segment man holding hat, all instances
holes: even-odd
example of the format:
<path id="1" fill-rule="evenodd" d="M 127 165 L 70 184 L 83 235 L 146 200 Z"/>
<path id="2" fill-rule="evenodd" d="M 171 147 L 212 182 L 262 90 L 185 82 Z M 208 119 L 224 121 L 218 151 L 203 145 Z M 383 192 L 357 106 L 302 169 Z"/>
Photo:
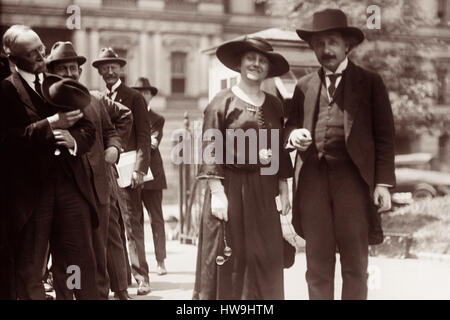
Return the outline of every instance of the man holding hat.
<path id="1" fill-rule="evenodd" d="M 148 265 L 146 261 L 144 238 L 143 213 L 141 194 L 144 177 L 147 174 L 150 163 L 150 147 L 148 142 L 151 140 L 151 126 L 147 116 L 147 105 L 142 95 L 137 90 L 127 87 L 120 79 L 120 75 L 124 66 L 126 61 L 118 56 L 112 48 L 102 48 L 98 59 L 91 64 L 97 68 L 99 73 L 103 78 L 106 84 L 106 93 L 112 100 L 120 102 L 129 108 L 133 115 L 133 123 L 130 136 L 128 140 L 124 142 L 125 152 L 136 150 L 136 158 L 134 170 L 132 174 L 131 186 L 124 189 L 124 196 L 126 197 L 127 211 L 123 214 L 123 218 L 127 235 L 132 273 L 139 286 L 137 293 L 144 296 L 150 292 L 149 276 Z"/>
<path id="2" fill-rule="evenodd" d="M 97 260 L 97 280 L 101 299 L 108 299 L 110 285 L 107 265 L 113 266 L 108 270 L 111 277 L 111 288 L 121 298 L 127 299 L 126 262 L 126 250 L 121 243 L 119 217 L 121 211 L 117 209 L 112 192 L 113 176 L 112 165 L 118 161 L 120 152 L 122 148 L 121 138 L 115 128 L 121 128 L 120 132 L 124 138 L 128 136 L 132 125 L 132 118 L 131 111 L 123 105 L 115 102 L 98 93 L 91 92 L 91 103 L 83 110 L 86 117 L 92 121 L 96 128 L 96 140 L 93 146 L 83 159 L 87 173 L 93 186 L 98 209 L 99 227 L 93 233 L 94 249 Z M 71 42 L 58 41 L 53 46 L 50 54 L 47 58 L 47 67 L 49 71 L 62 77 L 78 81 L 82 71 L 81 67 L 86 61 L 85 57 L 77 55 Z M 72 294 L 65 285 L 67 275 L 61 266 L 53 264 L 56 296 L 69 298 Z M 107 264 L 107 251 L 109 256 L 114 258 L 114 263 Z M 117 279 L 124 279 L 118 282 Z"/>
<path id="3" fill-rule="evenodd" d="M 90 95 L 86 88 L 75 81 L 45 74 L 44 47 L 38 35 L 29 27 L 22 25 L 14 25 L 7 30 L 3 37 L 3 45 L 10 61 L 15 65 L 12 74 L 0 83 L 1 105 L 0 139 L 7 170 L 2 177 L 2 183 L 7 184 L 6 207 L 11 219 L 10 228 L 14 245 L 17 298 L 22 299 L 46 299 L 42 281 L 47 249 L 49 242 L 67 264 L 78 267 L 79 284 L 75 286 L 76 299 L 98 299 L 98 292 L 95 283 L 95 272 L 96 266 L 92 243 L 92 229 L 98 225 L 95 202 L 88 178 L 84 170 L 81 156 L 91 148 L 95 139 L 95 128 L 91 122 L 85 118 L 82 110 L 90 103 Z"/>
<path id="4" fill-rule="evenodd" d="M 364 35 L 360 29 L 348 26 L 346 16 L 341 10 L 327 9 L 315 13 L 313 17 L 313 28 L 309 30 L 297 30 L 299 37 L 309 43 L 321 66 L 319 70 L 300 79 L 295 89 L 285 133 L 286 147 L 297 149 L 293 194 L 293 224 L 297 231 L 306 241 L 307 270 L 306 275 L 310 299 L 334 299 L 335 248 L 339 251 L 343 278 L 342 299 L 367 299 L 368 244 L 377 244 L 383 241 L 380 212 L 390 209 L 391 201 L 388 188 L 395 185 L 394 160 L 394 122 L 387 91 L 379 75 L 355 65 L 347 56 L 351 49 L 364 40 Z"/>
<path id="5" fill-rule="evenodd" d="M 166 240 L 162 207 L 162 190 L 167 188 L 166 179 L 161 155 L 158 147 L 162 138 L 165 120 L 163 116 L 150 109 L 150 102 L 157 93 L 158 89 L 150 84 L 149 80 L 145 77 L 140 77 L 133 88 L 139 91 L 143 96 L 147 102 L 148 114 L 149 120 L 151 124 L 151 153 L 150 168 L 154 178 L 153 180 L 145 182 L 142 192 L 142 200 L 146 209 L 150 216 L 155 253 L 157 264 L 157 275 L 163 275 L 167 273 L 164 262 L 166 255 Z"/>

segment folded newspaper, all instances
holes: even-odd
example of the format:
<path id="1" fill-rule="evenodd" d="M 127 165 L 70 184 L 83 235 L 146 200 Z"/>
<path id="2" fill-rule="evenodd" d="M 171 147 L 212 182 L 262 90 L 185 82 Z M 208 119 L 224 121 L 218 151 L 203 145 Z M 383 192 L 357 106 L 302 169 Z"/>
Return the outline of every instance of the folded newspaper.
<path id="1" fill-rule="evenodd" d="M 134 171 L 136 159 L 136 151 L 135 150 L 127 152 L 121 154 L 119 161 L 116 166 L 118 172 L 118 176 L 117 181 L 120 188 L 125 188 L 131 185 L 132 174 Z M 147 174 L 144 177 L 144 182 L 149 181 L 154 179 L 154 178 L 149 166 Z"/>

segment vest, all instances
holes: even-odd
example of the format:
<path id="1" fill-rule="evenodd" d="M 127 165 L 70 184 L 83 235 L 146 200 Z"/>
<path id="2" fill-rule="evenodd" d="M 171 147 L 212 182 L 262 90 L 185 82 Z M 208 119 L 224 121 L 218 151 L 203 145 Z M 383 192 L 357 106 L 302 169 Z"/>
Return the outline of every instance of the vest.
<path id="1" fill-rule="evenodd" d="M 343 102 L 343 89 L 344 79 L 342 79 L 337 89 L 336 90 L 334 99 L 330 102 L 327 95 L 327 90 L 324 82 L 322 85 L 317 108 L 318 108 L 317 120 L 314 133 L 315 139 L 314 138 L 319 160 L 323 157 L 327 160 L 331 161 L 335 160 L 340 161 L 350 160 L 350 157 L 346 149 L 345 140 Z"/>

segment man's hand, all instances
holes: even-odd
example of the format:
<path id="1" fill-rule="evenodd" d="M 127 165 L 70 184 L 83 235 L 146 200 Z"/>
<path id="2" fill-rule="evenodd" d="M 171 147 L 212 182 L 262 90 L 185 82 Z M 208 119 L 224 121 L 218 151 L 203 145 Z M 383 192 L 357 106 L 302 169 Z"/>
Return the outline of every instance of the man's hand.
<path id="1" fill-rule="evenodd" d="M 286 179 L 283 179 L 279 181 L 279 190 L 281 205 L 281 213 L 282 215 L 286 215 L 290 212 L 291 208 L 291 206 L 289 198 L 289 193 L 288 184 Z"/>
<path id="2" fill-rule="evenodd" d="M 105 161 L 110 164 L 115 164 L 119 156 L 119 152 L 117 148 L 113 146 L 109 147 L 105 150 Z"/>
<path id="3" fill-rule="evenodd" d="M 142 173 L 135 171 L 132 174 L 131 184 L 131 188 L 134 189 L 135 189 L 142 185 L 144 181 L 143 182 L 144 176 Z"/>
<path id="4" fill-rule="evenodd" d="M 228 201 L 225 193 L 224 188 L 219 179 L 209 179 L 208 182 L 211 192 L 211 214 L 220 220 L 228 221 Z"/>
<path id="5" fill-rule="evenodd" d="M 374 193 L 374 203 L 378 208 L 378 212 L 381 212 L 386 211 L 391 209 L 391 196 L 387 186 L 381 186 L 377 185 L 375 188 Z"/>
<path id="6" fill-rule="evenodd" d="M 71 127 L 79 120 L 84 116 L 80 109 L 72 111 L 66 112 L 59 112 L 47 118 L 48 121 L 52 130 L 57 129 L 67 129 Z"/>
<path id="7" fill-rule="evenodd" d="M 289 140 L 293 147 L 300 151 L 304 151 L 308 149 L 312 142 L 312 138 L 310 132 L 306 129 L 302 128 L 300 129 L 296 129 L 292 131 L 289 137 Z"/>
<path id="8" fill-rule="evenodd" d="M 68 130 L 60 129 L 56 129 L 52 131 L 57 145 L 64 146 L 68 149 L 73 149 L 75 146 L 75 140 Z"/>

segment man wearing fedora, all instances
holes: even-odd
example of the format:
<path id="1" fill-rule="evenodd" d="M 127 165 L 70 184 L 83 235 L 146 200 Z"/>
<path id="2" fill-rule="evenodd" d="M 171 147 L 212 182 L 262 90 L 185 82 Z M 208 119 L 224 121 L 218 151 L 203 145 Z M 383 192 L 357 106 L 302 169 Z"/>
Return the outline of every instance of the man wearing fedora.
<path id="1" fill-rule="evenodd" d="M 120 210 L 114 210 L 112 191 L 111 185 L 114 181 L 112 175 L 112 165 L 117 163 L 122 146 L 121 139 L 115 128 L 116 126 L 126 133 L 121 132 L 123 136 L 128 136 L 132 125 L 132 118 L 131 111 L 123 105 L 95 92 L 91 92 L 91 103 L 84 110 L 85 116 L 93 122 L 96 128 L 96 140 L 90 151 L 83 158 L 86 170 L 92 183 L 98 208 L 99 226 L 94 232 L 93 236 L 95 253 L 97 260 L 97 280 L 101 299 L 108 299 L 111 278 L 111 287 L 121 299 L 127 299 L 126 260 L 126 250 L 121 243 L 119 217 L 111 216 L 110 211 L 119 216 Z M 58 41 L 53 46 L 47 59 L 47 67 L 50 72 L 65 78 L 69 78 L 78 81 L 82 71 L 81 67 L 85 62 L 87 58 L 77 55 L 71 42 Z M 61 266 L 53 264 L 53 268 L 56 295 L 63 297 L 71 296 L 72 292 L 65 285 L 67 275 Z M 107 268 L 107 254 L 115 259 L 112 268 Z M 121 288 L 116 279 L 123 279 Z"/>
<path id="2" fill-rule="evenodd" d="M 10 227 L 14 246 L 17 299 L 45 299 L 42 271 L 46 261 L 46 254 L 49 242 L 69 266 L 77 266 L 80 283 L 74 287 L 77 299 L 98 299 L 98 292 L 95 282 L 95 273 L 96 265 L 92 243 L 92 229 L 98 225 L 95 202 L 87 174 L 84 170 L 81 156 L 89 150 L 95 141 L 95 128 L 91 122 L 85 118 L 82 110 L 90 101 L 89 91 L 83 86 L 75 81 L 45 74 L 44 47 L 38 35 L 29 27 L 21 25 L 12 25 L 3 36 L 3 47 L 14 67 L 12 74 L 0 83 L 1 107 L 0 140 L 7 170 L 2 177 L 2 183 L 7 184 L 6 207 L 11 220 Z"/>
<path id="3" fill-rule="evenodd" d="M 380 212 L 390 209 L 391 201 L 388 188 L 395 185 L 394 160 L 394 125 L 393 116 L 387 92 L 381 77 L 377 74 L 355 65 L 347 56 L 351 49 L 364 40 L 364 35 L 360 29 L 348 26 L 346 16 L 341 10 L 327 9 L 314 13 L 312 30 L 296 30 L 299 37 L 309 43 L 321 66 L 319 70 L 300 79 L 295 89 L 286 126 L 285 136 L 286 146 L 297 149 L 293 194 L 293 224 L 298 234 L 306 240 L 307 271 L 306 275 L 310 299 L 334 299 L 335 253 L 339 251 L 342 270 L 342 299 L 367 299 L 367 290 L 368 245 L 383 242 Z"/>
<path id="4" fill-rule="evenodd" d="M 148 116 L 151 126 L 151 141 L 150 145 L 151 151 L 150 168 L 154 178 L 153 180 L 145 182 L 142 192 L 142 200 L 146 209 L 150 216 L 153 239 L 155 252 L 155 256 L 157 261 L 157 275 L 163 275 L 167 273 L 164 261 L 166 257 L 166 241 L 164 221 L 162 207 L 162 190 L 167 188 L 166 179 L 161 155 L 158 147 L 162 139 L 165 120 L 163 116 L 153 111 L 150 107 L 150 102 L 157 93 L 158 89 L 150 84 L 149 80 L 145 77 L 139 77 L 133 88 L 141 92 L 147 103 L 148 112 Z"/>
<path id="5" fill-rule="evenodd" d="M 123 67 L 126 63 L 125 59 L 119 57 L 112 48 L 102 48 L 98 58 L 92 64 L 103 78 L 106 85 L 106 93 L 112 100 L 120 102 L 129 108 L 133 115 L 133 124 L 129 138 L 124 144 L 125 152 L 136 150 L 136 159 L 131 185 L 123 190 L 126 201 L 127 211 L 122 215 L 128 240 L 131 266 L 131 271 L 139 287 L 137 291 L 138 295 L 147 295 L 150 291 L 149 277 L 148 265 L 146 261 L 144 239 L 143 210 L 141 202 L 141 193 L 145 175 L 147 174 L 150 163 L 150 147 L 148 142 L 151 140 L 151 126 L 147 116 L 147 112 L 146 103 L 143 97 L 138 91 L 127 86 L 121 81 L 120 77 Z"/>

